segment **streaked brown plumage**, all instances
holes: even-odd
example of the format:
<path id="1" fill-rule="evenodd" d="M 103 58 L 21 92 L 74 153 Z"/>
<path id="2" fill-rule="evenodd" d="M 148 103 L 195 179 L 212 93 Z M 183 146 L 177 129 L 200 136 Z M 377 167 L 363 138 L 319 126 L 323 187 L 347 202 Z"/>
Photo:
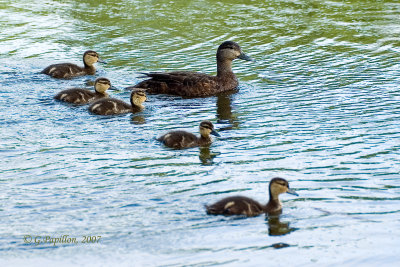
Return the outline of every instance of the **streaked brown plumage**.
<path id="1" fill-rule="evenodd" d="M 130 101 L 131 105 L 122 101 L 118 99 L 112 98 L 107 98 L 98 100 L 92 103 L 89 107 L 89 111 L 94 114 L 101 115 L 114 115 L 128 113 L 134 113 L 142 111 L 144 109 L 143 102 L 145 102 L 147 98 L 146 95 L 145 90 L 141 89 L 136 89 L 131 92 Z"/>
<path id="2" fill-rule="evenodd" d="M 212 140 L 210 134 L 217 136 L 221 136 L 214 130 L 213 124 L 209 121 L 202 121 L 199 126 L 200 130 L 200 137 L 188 132 L 184 131 L 172 131 L 157 138 L 157 140 L 161 142 L 166 146 L 171 148 L 178 149 L 189 148 L 199 146 L 206 146 L 211 144 Z"/>
<path id="3" fill-rule="evenodd" d="M 218 215 L 244 215 L 250 217 L 259 215 L 263 213 L 276 213 L 281 211 L 282 205 L 279 199 L 279 194 L 283 193 L 287 193 L 291 194 L 298 195 L 295 191 L 291 190 L 287 181 L 282 178 L 276 177 L 271 180 L 269 184 L 269 202 L 265 205 L 260 204 L 260 203 L 250 198 L 241 196 L 234 196 L 225 198 L 209 206 L 206 206 L 207 214 Z"/>
<path id="4" fill-rule="evenodd" d="M 95 91 L 92 91 L 80 88 L 75 88 L 64 90 L 58 93 L 54 98 L 61 101 L 77 104 L 86 104 L 102 98 L 108 97 L 108 94 L 106 92 L 111 86 L 110 81 L 106 78 L 99 78 L 95 80 L 94 87 Z"/>
<path id="5" fill-rule="evenodd" d="M 83 55 L 83 59 L 84 67 L 81 67 L 75 64 L 69 63 L 65 63 L 53 64 L 45 68 L 41 73 L 46 74 L 54 78 L 68 79 L 79 76 L 88 75 L 94 75 L 96 71 L 95 66 L 94 68 L 94 63 L 98 62 L 101 63 L 106 63 L 100 59 L 98 53 L 91 50 L 87 50 Z"/>
<path id="6" fill-rule="evenodd" d="M 238 82 L 232 70 L 232 61 L 237 58 L 245 60 L 252 60 L 242 52 L 240 47 L 237 43 L 230 41 L 226 41 L 220 45 L 217 51 L 217 75 L 213 76 L 201 73 L 181 71 L 163 73 L 153 72 L 144 74 L 151 79 L 143 81 L 136 85 L 126 89 L 141 88 L 146 88 L 148 93 L 157 94 L 168 94 L 191 97 L 201 97 L 214 95 L 221 92 L 234 90 L 238 87 Z"/>

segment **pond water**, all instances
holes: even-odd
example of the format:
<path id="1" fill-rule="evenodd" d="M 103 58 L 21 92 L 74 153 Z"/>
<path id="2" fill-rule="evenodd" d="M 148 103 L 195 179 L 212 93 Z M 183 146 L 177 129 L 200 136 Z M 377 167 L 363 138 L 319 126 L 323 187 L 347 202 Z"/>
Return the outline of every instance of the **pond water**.
<path id="1" fill-rule="evenodd" d="M 5 266 L 23 265 L 136 266 L 303 266 L 307 265 L 330 266 L 392 266 L 400 261 L 400 4 L 396 1 L 311 1 L 305 0 L 235 1 L 231 0 L 89 1 L 14 0 L 0 2 L 0 156 L 0 265 Z M 106 118 L 90 115 L 86 106 L 76 107 L 55 102 L 52 97 L 61 90 L 71 87 L 85 87 L 98 76 L 108 77 L 118 90 L 109 93 L 128 102 L 129 93 L 121 89 L 141 81 L 141 72 L 151 71 L 188 70 L 215 74 L 215 49 L 225 40 L 235 40 L 255 62 L 234 61 L 234 70 L 240 82 L 239 92 L 200 99 L 184 99 L 174 96 L 150 95 L 144 112 Z M 203 206 L 230 195 L 242 194 L 266 203 L 268 180 L 277 176 L 286 178 L 300 196 L 282 195 L 283 211 L 280 216 L 245 218 L 207 216 Z M 208 148 L 195 148 L 177 151 L 162 147 L 154 138 L 174 128 L 197 132 L 199 121 L 211 119 L 221 136 Z M 89 49 L 97 51 L 108 65 L 98 65 L 97 75 L 67 80 L 57 80 L 37 73 L 49 64 L 61 62 L 81 63 L 82 53 Z M 34 243 L 35 237 L 64 237 L 77 238 L 78 243 Z M 85 236 L 102 236 L 94 243 L 80 243 Z"/>

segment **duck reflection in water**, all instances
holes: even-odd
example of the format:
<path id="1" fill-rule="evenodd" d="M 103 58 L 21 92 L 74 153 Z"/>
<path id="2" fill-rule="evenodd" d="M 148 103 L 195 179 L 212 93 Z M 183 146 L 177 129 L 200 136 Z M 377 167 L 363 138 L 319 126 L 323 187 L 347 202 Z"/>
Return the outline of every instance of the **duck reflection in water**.
<path id="1" fill-rule="evenodd" d="M 234 92 L 227 92 L 225 93 L 221 93 L 217 95 L 217 101 L 216 103 L 217 107 L 217 111 L 216 115 L 219 123 L 230 124 L 226 126 L 221 128 L 220 127 L 220 131 L 228 130 L 237 129 L 239 125 L 238 116 L 235 112 L 232 111 L 232 99 Z"/>
<path id="2" fill-rule="evenodd" d="M 199 158 L 202 164 L 203 165 L 207 166 L 213 165 L 214 162 L 213 161 L 216 156 L 220 155 L 220 153 L 213 153 L 211 152 L 209 147 L 200 147 L 200 149 Z"/>
<path id="3" fill-rule="evenodd" d="M 297 228 L 290 227 L 290 223 L 288 222 L 281 222 L 280 219 L 281 210 L 280 212 L 272 214 L 267 214 L 265 219 L 267 224 L 268 224 L 268 234 L 271 236 L 277 236 L 289 234 L 291 232 L 297 230 Z"/>
<path id="4" fill-rule="evenodd" d="M 146 120 L 144 116 L 140 115 L 132 114 L 130 122 L 133 124 L 142 125 L 140 124 L 145 124 L 146 122 Z"/>

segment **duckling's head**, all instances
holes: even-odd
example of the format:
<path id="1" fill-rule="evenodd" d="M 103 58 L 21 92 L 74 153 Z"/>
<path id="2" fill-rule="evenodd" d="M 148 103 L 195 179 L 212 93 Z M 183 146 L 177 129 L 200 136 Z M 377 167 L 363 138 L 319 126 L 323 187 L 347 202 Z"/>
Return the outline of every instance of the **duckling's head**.
<path id="1" fill-rule="evenodd" d="M 94 87 L 96 92 L 103 94 L 111 87 L 111 83 L 109 79 L 100 77 L 102 78 L 98 78 L 95 80 Z"/>
<path id="2" fill-rule="evenodd" d="M 142 109 L 144 108 L 143 103 L 144 102 L 148 99 L 147 98 L 145 90 L 143 89 L 135 88 L 131 93 L 131 98 L 130 98 L 132 106 L 137 106 L 141 108 Z"/>
<path id="3" fill-rule="evenodd" d="M 240 47 L 236 42 L 230 41 L 224 41 L 219 47 L 217 51 L 217 60 L 222 60 L 220 61 L 229 60 L 233 60 L 237 58 L 249 61 L 252 61 L 252 59 L 244 53 L 242 51 Z"/>
<path id="4" fill-rule="evenodd" d="M 209 121 L 202 121 L 200 124 L 199 129 L 200 127 L 200 134 L 203 138 L 204 137 L 208 138 L 210 134 L 217 136 L 221 136 L 214 130 L 214 128 L 213 124 Z"/>
<path id="5" fill-rule="evenodd" d="M 279 195 L 279 194 L 286 193 L 292 194 L 298 196 L 298 194 L 293 190 L 289 188 L 289 184 L 288 181 L 282 178 L 276 177 L 271 180 L 269 186 L 270 197 L 274 199 L 277 199 Z"/>
<path id="6" fill-rule="evenodd" d="M 90 66 L 97 62 L 102 63 L 106 63 L 100 59 L 98 53 L 92 50 L 89 50 L 85 52 L 83 56 L 83 60 L 86 65 Z"/>

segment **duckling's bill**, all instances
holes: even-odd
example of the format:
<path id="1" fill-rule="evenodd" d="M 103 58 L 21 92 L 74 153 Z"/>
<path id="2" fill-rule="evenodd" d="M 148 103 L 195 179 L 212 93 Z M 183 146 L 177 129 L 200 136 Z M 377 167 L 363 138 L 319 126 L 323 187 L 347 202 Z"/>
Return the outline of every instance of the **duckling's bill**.
<path id="1" fill-rule="evenodd" d="M 107 64 L 107 62 L 99 58 L 98 57 L 98 61 L 96 62 L 103 64 Z"/>
<path id="2" fill-rule="evenodd" d="M 209 133 L 215 136 L 220 137 L 220 134 L 214 130 L 213 130 Z"/>
<path id="3" fill-rule="evenodd" d="M 288 189 L 286 193 L 291 194 L 297 196 L 299 196 L 298 193 L 293 190 L 289 188 Z"/>

